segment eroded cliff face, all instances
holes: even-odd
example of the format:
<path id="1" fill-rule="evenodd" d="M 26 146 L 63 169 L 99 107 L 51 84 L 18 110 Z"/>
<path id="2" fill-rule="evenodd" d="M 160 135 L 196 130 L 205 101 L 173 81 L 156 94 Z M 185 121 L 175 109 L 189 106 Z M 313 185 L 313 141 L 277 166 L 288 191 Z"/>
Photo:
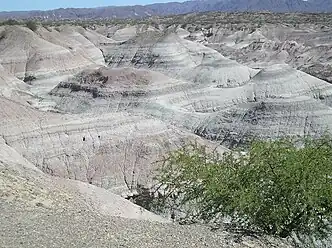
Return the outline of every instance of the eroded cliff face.
<path id="1" fill-rule="evenodd" d="M 332 86 L 328 83 L 331 52 L 330 26 L 321 22 L 315 24 L 301 23 L 297 25 L 249 23 L 229 15 L 230 23 L 225 19 L 218 24 L 209 22 L 207 16 L 195 21 L 195 15 L 187 15 L 182 20 L 194 20 L 188 24 L 176 22 L 182 18 L 168 19 L 173 23 L 94 25 L 84 28 L 71 25 L 40 27 L 34 32 L 23 26 L 0 26 L 0 194 L 8 206 L 21 207 L 35 211 L 47 210 L 62 218 L 59 209 L 77 216 L 89 216 L 93 219 L 108 217 L 121 217 L 162 222 L 166 220 L 139 208 L 118 195 L 135 194 L 137 184 L 148 186 L 153 184 L 153 177 L 160 165 L 159 161 L 169 152 L 191 142 L 196 142 L 220 151 L 246 144 L 253 137 L 273 139 L 287 135 L 320 135 L 331 129 Z M 253 247 L 259 247 L 259 240 L 252 240 Z M 163 223 L 166 231 L 174 228 Z M 11 212 L 2 205 L 7 214 Z"/>
<path id="2" fill-rule="evenodd" d="M 296 69 L 317 67 L 319 63 L 328 66 L 329 29 L 315 30 L 308 24 L 293 26 L 267 24 L 262 26 L 252 25 L 246 29 L 237 24 L 232 27 L 227 24 L 201 24 L 182 25 L 152 24 L 97 26 L 86 28 L 67 25 L 56 27 L 40 27 L 34 32 L 22 26 L 0 26 L 0 72 L 0 135 L 6 144 L 41 171 L 57 177 L 73 179 L 108 189 L 119 194 L 129 190 L 134 190 L 137 184 L 150 185 L 157 166 L 156 161 L 173 149 L 196 140 L 210 147 L 221 146 L 232 147 L 245 144 L 251 137 L 274 138 L 286 135 L 320 135 L 331 127 L 331 84 Z M 307 34 L 316 35 L 317 39 L 305 40 Z"/>

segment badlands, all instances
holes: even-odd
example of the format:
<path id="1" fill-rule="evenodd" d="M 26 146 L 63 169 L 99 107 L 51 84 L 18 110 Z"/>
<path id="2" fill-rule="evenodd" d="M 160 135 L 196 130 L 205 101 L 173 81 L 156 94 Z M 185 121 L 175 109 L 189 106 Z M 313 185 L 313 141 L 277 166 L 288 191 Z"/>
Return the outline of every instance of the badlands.
<path id="1" fill-rule="evenodd" d="M 197 142 L 221 151 L 244 145 L 253 137 L 273 139 L 287 135 L 302 136 L 324 134 L 332 129 L 332 14 L 204 13 L 141 20 L 111 21 L 72 22 L 42 23 L 33 31 L 24 25 L 0 25 L 0 247 L 292 247 L 285 241 L 272 238 L 231 234 L 223 230 L 213 231 L 205 226 L 181 226 L 148 211 L 125 199 L 136 193 L 138 186 L 151 187 L 160 159 L 169 152 L 191 142 Z"/>

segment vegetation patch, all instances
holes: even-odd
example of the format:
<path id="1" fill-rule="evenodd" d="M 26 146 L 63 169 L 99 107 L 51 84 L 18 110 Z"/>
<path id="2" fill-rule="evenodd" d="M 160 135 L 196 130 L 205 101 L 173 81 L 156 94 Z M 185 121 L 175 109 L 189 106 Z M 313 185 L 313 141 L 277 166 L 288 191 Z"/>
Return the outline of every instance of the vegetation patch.
<path id="1" fill-rule="evenodd" d="M 36 80 L 36 77 L 31 75 L 27 76 L 22 80 L 26 83 L 31 84 L 32 81 Z"/>
<path id="2" fill-rule="evenodd" d="M 6 38 L 6 33 L 7 32 L 4 31 L 0 32 L 0 41 Z"/>
<path id="3" fill-rule="evenodd" d="M 18 25 L 21 23 L 18 21 L 13 19 L 9 19 L 7 20 L 2 22 L 1 25 Z"/>
<path id="4" fill-rule="evenodd" d="M 294 140 L 289 138 L 273 141 L 254 141 L 246 152 L 236 151 L 227 152 L 222 155 L 215 152 L 208 152 L 206 148 L 196 144 L 185 147 L 170 154 L 164 159 L 162 168 L 156 178 L 161 194 L 154 200 L 157 205 L 168 207 L 173 213 L 182 213 L 181 221 L 190 222 L 195 221 L 225 225 L 234 230 L 241 230 L 278 236 L 283 238 L 292 237 L 311 237 L 315 239 L 324 239 L 331 234 L 332 208 L 332 140 L 328 136 L 317 139 Z"/>
<path id="5" fill-rule="evenodd" d="M 27 25 L 25 26 L 34 32 L 37 30 L 38 26 L 36 22 L 32 20 L 28 20 L 30 21 L 27 21 L 25 25 Z"/>

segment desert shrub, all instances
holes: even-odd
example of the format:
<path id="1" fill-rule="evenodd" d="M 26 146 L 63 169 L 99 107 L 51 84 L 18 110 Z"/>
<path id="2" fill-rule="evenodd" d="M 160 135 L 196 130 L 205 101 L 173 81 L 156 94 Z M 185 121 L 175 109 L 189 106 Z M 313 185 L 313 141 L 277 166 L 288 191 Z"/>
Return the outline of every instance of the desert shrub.
<path id="1" fill-rule="evenodd" d="M 21 23 L 16 20 L 12 19 L 8 19 L 8 20 L 2 22 L 2 25 L 18 25 Z"/>
<path id="2" fill-rule="evenodd" d="M 29 76 L 24 76 L 26 77 L 22 80 L 26 83 L 29 84 L 31 84 L 32 81 L 36 80 L 36 77 L 31 75 L 27 75 Z"/>
<path id="3" fill-rule="evenodd" d="M 26 27 L 27 27 L 34 32 L 35 31 L 36 31 L 38 27 L 36 22 L 32 20 L 30 20 L 26 22 Z"/>
<path id="4" fill-rule="evenodd" d="M 220 155 L 214 152 L 208 152 L 206 148 L 196 145 L 186 147 L 172 153 L 164 160 L 160 173 L 156 178 L 163 189 L 165 198 L 175 198 L 180 208 L 186 206 L 186 218 L 217 223 L 227 219 L 233 228 L 286 237 L 306 235 L 318 238 L 326 237 L 330 232 L 329 224 L 332 219 L 332 142 L 330 138 L 325 137 L 318 139 L 305 139 L 300 142 L 294 142 L 290 139 L 285 139 L 274 141 L 254 141 L 246 153 L 234 151 Z"/>
<path id="5" fill-rule="evenodd" d="M 6 33 L 7 32 L 4 31 L 0 32 L 0 41 L 6 38 Z"/>
<path id="6" fill-rule="evenodd" d="M 43 26 L 48 32 L 52 32 L 52 28 L 46 24 L 43 24 Z"/>

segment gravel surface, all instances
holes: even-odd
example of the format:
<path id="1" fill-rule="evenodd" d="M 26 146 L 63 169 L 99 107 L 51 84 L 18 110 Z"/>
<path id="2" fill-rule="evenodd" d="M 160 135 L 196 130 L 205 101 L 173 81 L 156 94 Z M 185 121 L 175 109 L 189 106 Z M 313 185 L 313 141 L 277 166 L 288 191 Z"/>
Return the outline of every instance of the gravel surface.
<path id="1" fill-rule="evenodd" d="M 182 226 L 175 224 L 168 224 L 146 221 L 124 219 L 114 217 L 110 218 L 87 211 L 58 209 L 56 210 L 51 210 L 41 206 L 29 207 L 19 204 L 1 201 L 0 207 L 0 247 L 12 248 L 21 247 L 103 247 L 200 247 L 287 247 L 277 242 L 271 243 L 267 240 L 258 240 L 255 238 L 250 238 L 238 239 L 225 232 L 217 231 L 211 231 L 208 227 L 200 226 Z"/>

